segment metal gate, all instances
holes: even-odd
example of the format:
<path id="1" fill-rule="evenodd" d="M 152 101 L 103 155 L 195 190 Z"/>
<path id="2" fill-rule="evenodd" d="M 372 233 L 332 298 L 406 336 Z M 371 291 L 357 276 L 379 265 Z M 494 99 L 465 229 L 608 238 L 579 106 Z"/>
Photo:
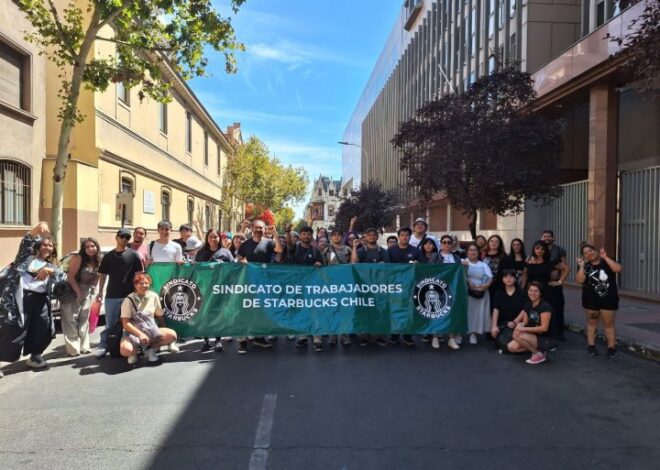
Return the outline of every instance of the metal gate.
<path id="1" fill-rule="evenodd" d="M 551 202 L 547 209 L 547 228 L 552 229 L 555 236 L 556 244 L 567 250 L 567 261 L 570 268 L 569 280 L 574 282 L 576 259 L 579 255 L 581 243 L 587 239 L 588 222 L 587 207 L 587 181 L 585 180 L 563 185 L 563 194 Z"/>
<path id="2" fill-rule="evenodd" d="M 623 272 L 618 276 L 621 288 L 656 296 L 660 295 L 660 167 L 651 167 L 646 169 L 624 172 L 620 172 L 620 197 L 619 201 L 620 217 L 619 259 L 623 266 Z"/>

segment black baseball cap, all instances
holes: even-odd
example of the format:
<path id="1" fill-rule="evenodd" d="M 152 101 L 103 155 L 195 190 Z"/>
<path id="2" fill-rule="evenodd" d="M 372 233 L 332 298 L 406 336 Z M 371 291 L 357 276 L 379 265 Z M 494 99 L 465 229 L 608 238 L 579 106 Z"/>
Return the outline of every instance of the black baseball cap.
<path id="1" fill-rule="evenodd" d="M 132 235 L 132 232 L 128 229 L 124 228 L 122 228 L 118 230 L 116 236 L 129 236 L 129 239 Z"/>
<path id="2" fill-rule="evenodd" d="M 370 227 L 371 228 L 367 228 L 364 233 L 365 235 L 370 233 L 373 232 L 377 234 L 378 234 L 378 230 L 376 228 Z"/>

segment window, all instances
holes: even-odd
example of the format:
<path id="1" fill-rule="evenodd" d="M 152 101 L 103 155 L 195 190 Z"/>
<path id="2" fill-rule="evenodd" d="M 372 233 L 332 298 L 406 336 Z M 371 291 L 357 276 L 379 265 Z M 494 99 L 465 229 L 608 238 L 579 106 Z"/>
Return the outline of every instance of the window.
<path id="1" fill-rule="evenodd" d="M 160 113 L 159 118 L 159 125 L 160 131 L 164 134 L 168 134 L 168 116 L 167 111 L 168 113 L 167 103 L 159 103 L 159 109 Z"/>
<path id="2" fill-rule="evenodd" d="M 317 192 L 317 194 L 320 198 L 322 195 L 322 190 L 320 187 Z"/>
<path id="3" fill-rule="evenodd" d="M 208 167 L 209 159 L 209 138 L 208 133 L 206 130 L 204 133 L 204 166 Z"/>
<path id="4" fill-rule="evenodd" d="M 117 96 L 119 100 L 120 101 L 125 104 L 125 105 L 130 106 L 130 89 L 122 82 L 117 82 Z"/>
<path id="5" fill-rule="evenodd" d="M 604 0 L 597 2 L 596 9 L 596 27 L 600 26 L 604 23 L 605 19 L 605 0 Z"/>
<path id="6" fill-rule="evenodd" d="M 190 112 L 186 111 L 186 121 L 185 138 L 186 152 L 191 153 L 192 151 L 192 116 Z"/>
<path id="7" fill-rule="evenodd" d="M 23 225 L 31 225 L 30 212 L 31 178 L 31 171 L 29 167 L 13 161 L 7 160 L 0 160 L 0 224 Z"/>
<path id="8" fill-rule="evenodd" d="M 212 224 L 212 218 L 211 205 L 207 203 L 205 206 L 205 230 L 209 230 L 211 228 Z"/>
<path id="9" fill-rule="evenodd" d="M 329 190 L 329 196 L 331 197 L 335 196 L 335 191 L 333 190 Z"/>
<path id="10" fill-rule="evenodd" d="M 335 206 L 333 205 L 329 205 L 328 208 L 328 213 L 329 217 L 334 217 L 335 213 Z"/>
<path id="11" fill-rule="evenodd" d="M 509 14 L 510 18 L 514 18 L 516 13 L 517 4 L 517 0 L 510 0 Z"/>
<path id="12" fill-rule="evenodd" d="M 31 110 L 30 95 L 31 86 L 30 71 L 30 56 L 15 49 L 0 41 L 0 101 L 4 102 L 13 107 L 27 111 Z"/>
<path id="13" fill-rule="evenodd" d="M 504 25 L 505 21 L 507 17 L 506 3 L 505 0 L 501 0 L 499 6 L 499 28 L 502 29 Z"/>
<path id="14" fill-rule="evenodd" d="M 121 179 L 120 188 L 120 192 L 124 194 L 132 194 L 134 193 L 134 189 L 133 180 L 129 177 L 122 177 Z"/>
<path id="15" fill-rule="evenodd" d="M 187 201 L 187 216 L 188 224 L 192 226 L 193 225 L 194 217 L 195 205 L 194 198 L 190 197 L 189 197 Z"/>
<path id="16" fill-rule="evenodd" d="M 135 178 L 131 175 L 120 173 L 120 184 L 119 193 L 117 196 L 116 220 L 120 220 L 122 226 L 128 226 L 132 225 L 133 217 L 133 201 L 135 193 Z"/>
<path id="17" fill-rule="evenodd" d="M 170 217 L 171 199 L 171 194 L 169 190 L 165 189 L 161 193 L 161 202 L 162 216 L 162 220 L 171 221 Z"/>
<path id="18" fill-rule="evenodd" d="M 499 70 L 503 67 L 504 61 L 504 47 L 505 46 L 502 45 L 498 46 L 498 53 L 496 66 Z"/>
<path id="19" fill-rule="evenodd" d="M 509 63 L 513 63 L 517 61 L 517 45 L 516 34 L 512 33 L 510 37 L 509 52 L 510 56 L 509 57 Z"/>
<path id="20" fill-rule="evenodd" d="M 492 53 L 489 57 L 488 62 L 488 73 L 490 74 L 494 72 L 495 71 L 496 63 L 495 57 Z"/>
<path id="21" fill-rule="evenodd" d="M 492 38 L 494 33 L 495 27 L 495 0 L 489 0 L 489 8 L 488 31 L 488 38 Z"/>

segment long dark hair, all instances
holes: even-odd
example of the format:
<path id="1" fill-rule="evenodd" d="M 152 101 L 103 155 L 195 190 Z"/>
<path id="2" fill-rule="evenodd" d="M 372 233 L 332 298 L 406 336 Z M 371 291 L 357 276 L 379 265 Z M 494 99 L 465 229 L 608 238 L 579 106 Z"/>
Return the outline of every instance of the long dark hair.
<path id="1" fill-rule="evenodd" d="M 433 248 L 431 252 L 432 253 L 438 253 L 438 249 L 436 244 L 433 239 L 429 238 L 424 238 L 420 244 L 419 248 L 420 248 L 422 252 L 426 257 L 426 252 L 423 247 L 428 243 L 432 243 L 431 244 Z"/>
<path id="2" fill-rule="evenodd" d="M 81 240 L 80 248 L 78 254 L 81 259 L 81 268 L 90 264 L 95 268 L 99 267 L 101 259 L 101 251 L 100 246 L 97 240 L 90 237 L 88 237 Z M 86 252 L 86 244 L 90 242 L 92 243 L 97 247 L 97 252 L 94 257 L 90 257 Z"/>
<path id="3" fill-rule="evenodd" d="M 209 252 L 214 252 L 212 249 L 208 240 L 209 235 L 213 232 L 217 232 L 219 240 L 218 241 L 218 250 L 223 247 L 222 246 L 222 239 L 220 235 L 220 232 L 214 228 L 209 228 L 211 229 L 208 229 L 204 237 L 204 244 L 202 248 L 203 250 L 207 250 Z"/>
<path id="4" fill-rule="evenodd" d="M 50 256 L 43 261 L 53 264 L 58 264 L 58 260 L 57 249 L 55 244 L 51 237 L 46 236 L 39 239 L 35 244 L 33 250 L 33 256 L 38 257 L 40 253 L 40 250 L 44 242 L 49 241 L 53 246 L 53 250 Z"/>
<path id="5" fill-rule="evenodd" d="M 488 256 L 492 256 L 488 254 L 488 253 L 490 249 L 489 247 L 490 241 L 494 238 L 498 240 L 499 244 L 496 256 L 500 258 L 502 258 L 507 255 L 504 248 L 504 244 L 502 239 L 499 235 L 495 234 L 490 236 L 487 240 L 485 248 L 485 255 Z"/>
<path id="6" fill-rule="evenodd" d="M 527 258 L 525 250 L 525 246 L 523 241 L 519 238 L 515 238 L 511 241 L 509 255 L 510 257 L 515 259 L 515 253 L 513 249 L 513 246 L 514 242 L 519 242 L 521 245 L 521 255 L 524 261 Z"/>
<path id="7" fill-rule="evenodd" d="M 541 246 L 545 249 L 544 250 L 543 262 L 548 262 L 549 260 L 549 251 L 547 247 L 546 243 L 541 240 L 537 240 L 532 246 L 531 255 L 529 255 L 535 259 L 536 259 L 535 250 L 537 246 Z"/>

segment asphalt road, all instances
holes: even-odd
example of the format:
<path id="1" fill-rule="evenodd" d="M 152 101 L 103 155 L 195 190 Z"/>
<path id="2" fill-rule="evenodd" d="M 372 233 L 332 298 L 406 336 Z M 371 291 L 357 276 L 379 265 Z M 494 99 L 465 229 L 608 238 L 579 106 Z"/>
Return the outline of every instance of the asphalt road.
<path id="1" fill-rule="evenodd" d="M 622 353 L 614 360 L 587 357 L 582 338 L 572 334 L 546 365 L 531 366 L 524 363 L 524 357 L 502 356 L 491 349 L 491 344 L 463 347 L 461 351 L 433 350 L 421 343 L 411 350 L 400 346 L 339 348 L 318 353 L 296 350 L 292 343 L 281 337 L 272 351 L 252 350 L 240 357 L 231 342 L 223 353 L 199 353 L 200 342 L 187 343 L 179 354 L 162 353 L 162 365 L 131 368 L 122 359 L 54 359 L 64 354 L 59 336 L 49 354 L 50 370 L 39 372 L 26 371 L 22 364 L 5 367 L 6 378 L 0 379 L 0 469 L 176 469 L 199 468 L 230 469 L 474 469 L 658 469 L 660 458 L 660 365 Z"/>

